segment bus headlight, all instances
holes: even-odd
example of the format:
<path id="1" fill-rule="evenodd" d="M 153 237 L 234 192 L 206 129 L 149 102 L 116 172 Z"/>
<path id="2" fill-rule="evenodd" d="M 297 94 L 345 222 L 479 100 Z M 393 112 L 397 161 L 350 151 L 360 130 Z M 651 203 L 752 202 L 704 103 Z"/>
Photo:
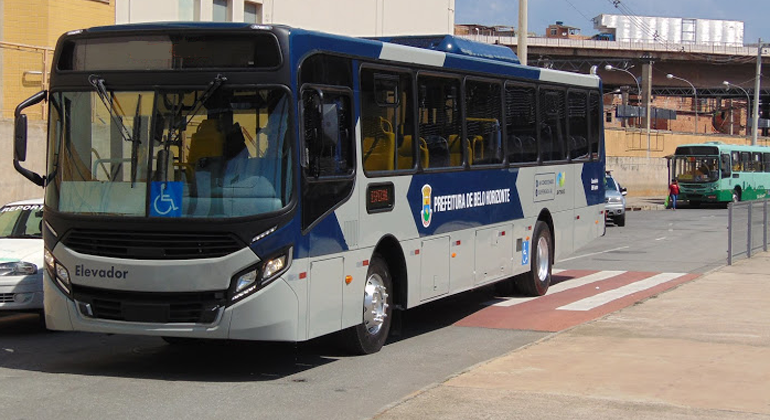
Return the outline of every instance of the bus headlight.
<path id="1" fill-rule="evenodd" d="M 291 259 L 293 248 L 291 247 L 284 250 L 248 269 L 236 275 L 231 282 L 230 302 L 232 303 L 242 299 L 262 288 L 276 279 L 282 274 L 287 271 L 291 263 Z"/>
<path id="2" fill-rule="evenodd" d="M 49 250 L 45 249 L 44 252 L 44 259 L 47 271 L 49 275 L 54 281 L 56 284 L 66 295 L 71 296 L 71 284 L 68 270 L 64 266 L 57 262 Z"/>

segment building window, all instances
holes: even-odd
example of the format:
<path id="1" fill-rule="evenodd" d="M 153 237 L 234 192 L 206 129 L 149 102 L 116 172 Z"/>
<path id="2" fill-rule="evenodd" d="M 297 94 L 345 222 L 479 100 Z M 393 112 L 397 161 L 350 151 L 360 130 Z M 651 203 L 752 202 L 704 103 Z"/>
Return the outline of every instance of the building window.
<path id="1" fill-rule="evenodd" d="M 213 0 L 212 21 L 219 22 L 223 22 L 230 21 L 229 6 L 230 0 Z"/>
<path id="2" fill-rule="evenodd" d="M 262 24 L 262 4 L 249 2 L 244 3 L 244 22 L 249 23 L 255 23 Z"/>
<path id="3" fill-rule="evenodd" d="M 178 20 L 182 21 L 196 21 L 196 0 L 178 0 L 179 8 Z"/>

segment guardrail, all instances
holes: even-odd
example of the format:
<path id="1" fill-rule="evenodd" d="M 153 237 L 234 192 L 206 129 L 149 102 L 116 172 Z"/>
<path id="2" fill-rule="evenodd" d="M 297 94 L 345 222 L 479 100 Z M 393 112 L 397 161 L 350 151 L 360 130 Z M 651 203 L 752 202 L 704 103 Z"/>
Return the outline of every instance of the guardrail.
<path id="1" fill-rule="evenodd" d="M 732 203 L 728 204 L 728 266 L 733 263 L 735 257 L 743 257 L 750 258 L 755 251 L 768 251 L 768 231 L 770 226 L 768 224 L 768 198 L 760 200 Z"/>
<path id="2" fill-rule="evenodd" d="M 613 41 L 597 40 L 527 37 L 527 44 L 532 47 L 568 48 L 614 50 L 623 51 L 645 51 L 691 53 L 698 53 L 752 57 L 757 57 L 757 46 L 749 46 L 729 45 L 718 43 L 706 44 L 684 43 L 672 43 L 653 41 Z M 475 41 L 492 44 L 500 44 L 508 46 L 516 46 L 519 38 L 512 36 L 473 34 L 459 35 L 459 37 Z M 769 56 L 770 52 L 763 51 L 762 56 Z"/>

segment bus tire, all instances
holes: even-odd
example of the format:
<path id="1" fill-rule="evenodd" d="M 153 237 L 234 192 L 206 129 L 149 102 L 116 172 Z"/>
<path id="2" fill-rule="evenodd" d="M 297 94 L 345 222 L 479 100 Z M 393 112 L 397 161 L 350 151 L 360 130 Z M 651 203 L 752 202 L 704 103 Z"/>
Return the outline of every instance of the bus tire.
<path id="1" fill-rule="evenodd" d="M 737 203 L 741 201 L 741 196 L 739 191 L 737 190 L 733 190 L 732 195 L 732 201 L 733 203 Z"/>
<path id="2" fill-rule="evenodd" d="M 346 348 L 352 353 L 361 355 L 375 353 L 381 349 L 388 337 L 392 319 L 393 295 L 392 280 L 386 263 L 380 255 L 375 254 L 370 261 L 364 287 L 363 312 L 363 322 L 344 331 L 343 339 Z"/>
<path id="3" fill-rule="evenodd" d="M 542 221 L 537 221 L 534 231 L 533 236 L 530 262 L 531 266 L 531 270 L 516 277 L 515 281 L 517 289 L 522 293 L 529 296 L 543 296 L 547 291 L 551 281 L 551 276 L 553 261 L 553 253 L 552 238 L 550 230 L 547 224 Z"/>

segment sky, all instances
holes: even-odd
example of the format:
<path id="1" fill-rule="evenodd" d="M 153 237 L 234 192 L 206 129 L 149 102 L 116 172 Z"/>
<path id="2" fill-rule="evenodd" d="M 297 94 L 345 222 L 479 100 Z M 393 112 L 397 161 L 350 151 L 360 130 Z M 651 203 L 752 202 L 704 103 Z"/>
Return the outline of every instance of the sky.
<path id="1" fill-rule="evenodd" d="M 568 26 L 580 28 L 583 35 L 592 35 L 596 33 L 591 19 L 601 14 L 623 14 L 639 16 L 651 16 L 735 20 L 744 22 L 744 44 L 755 44 L 760 37 L 765 42 L 770 41 L 770 2 L 766 0 L 620 0 L 620 9 L 613 6 L 619 0 L 528 0 L 528 31 L 543 36 L 548 25 L 561 21 Z M 460 24 L 469 24 L 518 26 L 518 0 L 455 0 L 455 23 Z"/>

